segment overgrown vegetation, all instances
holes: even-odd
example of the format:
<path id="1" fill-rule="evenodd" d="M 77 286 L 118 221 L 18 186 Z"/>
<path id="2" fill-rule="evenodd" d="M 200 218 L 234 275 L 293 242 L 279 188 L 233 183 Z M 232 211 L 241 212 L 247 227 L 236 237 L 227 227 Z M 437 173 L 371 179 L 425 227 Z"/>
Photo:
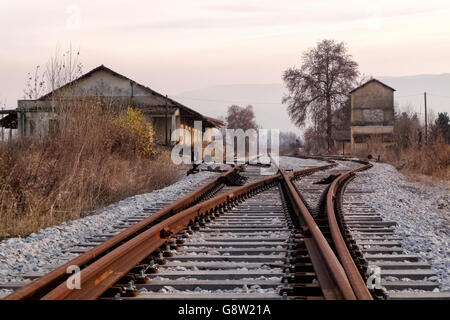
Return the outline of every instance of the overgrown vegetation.
<path id="1" fill-rule="evenodd" d="M 125 116 L 119 117 L 116 121 L 117 126 L 121 129 L 122 136 L 121 138 L 126 141 L 127 147 L 131 147 L 135 153 L 147 157 L 154 156 L 156 151 L 155 145 L 154 132 L 151 124 L 145 121 L 145 118 L 141 111 L 132 109 L 130 106 Z"/>
<path id="2" fill-rule="evenodd" d="M 450 147 L 449 143 L 450 127 L 449 118 L 447 113 L 439 113 L 437 119 L 428 127 L 428 138 L 425 142 L 424 128 L 420 123 L 416 113 L 403 112 L 395 116 L 394 135 L 394 144 L 390 146 L 383 145 L 379 138 L 373 137 L 368 143 L 367 151 L 361 152 L 358 155 L 365 158 L 369 154 L 382 161 L 392 164 L 398 169 L 414 178 L 420 178 L 420 174 L 436 178 L 450 181 Z"/>
<path id="3" fill-rule="evenodd" d="M 51 135 L 35 138 L 24 138 L 0 145 L 0 237 L 23 236 L 42 228 L 87 215 L 93 210 L 132 195 L 148 192 L 169 185 L 177 179 L 178 172 L 170 160 L 170 152 L 156 146 L 153 138 L 154 134 L 150 124 L 145 122 L 144 116 L 136 110 L 121 111 L 101 101 L 84 99 L 73 104 L 66 103 L 58 112 L 58 127 Z"/>

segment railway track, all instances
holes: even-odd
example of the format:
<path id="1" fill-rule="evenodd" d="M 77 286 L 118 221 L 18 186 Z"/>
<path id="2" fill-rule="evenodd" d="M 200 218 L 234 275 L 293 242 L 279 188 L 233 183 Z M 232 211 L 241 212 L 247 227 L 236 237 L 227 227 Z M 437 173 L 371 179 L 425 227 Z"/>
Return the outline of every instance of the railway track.
<path id="1" fill-rule="evenodd" d="M 332 299 L 366 300 L 386 298 L 384 290 L 368 290 L 366 284 L 367 262 L 353 236 L 354 227 L 360 222 L 343 216 L 341 208 L 342 192 L 355 171 L 364 170 L 370 167 L 367 163 L 329 160 L 328 165 L 291 172 L 280 170 L 278 174 L 268 177 L 259 175 L 260 167 L 233 168 L 187 196 L 172 203 L 160 203 L 141 215 L 118 222 L 115 233 L 101 235 L 72 250 L 80 256 L 12 293 L 6 299 Z M 69 278 L 67 267 L 78 266 L 81 271 Z M 70 289 L 67 284 L 75 280 L 80 281 L 80 289 Z M 344 201 L 344 208 L 351 208 Z"/>
<path id="2" fill-rule="evenodd" d="M 363 189 L 352 180 L 358 177 L 352 176 L 344 181 L 339 199 L 340 203 L 340 214 L 342 222 L 346 229 L 349 241 L 370 273 L 379 273 L 379 284 L 382 288 L 384 294 L 387 299 L 406 299 L 410 300 L 435 299 L 450 299 L 450 292 L 440 292 L 436 274 L 431 268 L 430 264 L 416 255 L 407 253 L 402 247 L 402 237 L 395 234 L 396 222 L 383 220 L 380 214 L 369 204 L 362 200 L 362 194 L 372 193 L 367 187 Z"/>

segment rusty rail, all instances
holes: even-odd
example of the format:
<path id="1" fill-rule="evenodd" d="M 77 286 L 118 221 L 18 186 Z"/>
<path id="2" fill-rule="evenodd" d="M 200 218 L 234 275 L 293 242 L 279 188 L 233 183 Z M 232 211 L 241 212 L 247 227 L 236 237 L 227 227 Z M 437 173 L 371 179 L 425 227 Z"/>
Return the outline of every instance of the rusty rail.
<path id="1" fill-rule="evenodd" d="M 150 216 L 123 231 L 117 235 L 107 240 L 101 244 L 82 254 L 69 262 L 57 268 L 44 276 L 33 281 L 29 284 L 21 288 L 4 298 L 8 300 L 37 299 L 42 297 L 70 276 L 67 272 L 68 268 L 73 265 L 80 266 L 85 266 L 99 258 L 109 251 L 136 234 L 144 230 L 157 221 L 166 217 L 178 211 L 182 210 L 201 199 L 203 195 L 217 186 L 223 178 L 238 169 L 235 167 L 213 179 L 207 184 L 192 192 Z"/>
<path id="2" fill-rule="evenodd" d="M 326 202 L 326 209 L 328 222 L 334 246 L 335 246 L 336 252 L 350 285 L 356 299 L 361 300 L 374 300 L 368 289 L 351 255 L 343 236 L 336 216 L 335 207 L 335 199 L 339 188 L 350 176 L 357 172 L 366 170 L 372 167 L 372 164 L 363 160 L 351 160 L 346 158 L 334 157 L 329 157 L 325 158 L 321 157 L 312 157 L 312 158 L 324 160 L 331 160 L 352 161 L 364 164 L 361 167 L 341 174 L 332 182 L 327 193 Z M 299 157 L 303 159 L 307 157 Z M 333 166 L 331 163 L 330 167 Z"/>
<path id="3" fill-rule="evenodd" d="M 338 189 L 343 183 L 347 179 L 356 172 L 368 169 L 373 165 L 366 163 L 366 165 L 339 175 L 331 184 L 328 191 L 326 201 L 326 208 L 328 221 L 330 230 L 335 248 L 340 261 L 344 269 L 350 283 L 352 289 L 355 295 L 358 300 L 371 300 L 373 299 L 351 255 L 344 239 L 336 217 L 335 204 L 335 200 Z"/>
<path id="4" fill-rule="evenodd" d="M 225 206 L 229 206 L 245 197 L 247 193 L 266 188 L 279 180 L 279 174 L 260 181 L 233 190 L 226 194 L 223 194 L 184 210 L 161 222 L 133 238 L 83 269 L 80 274 L 81 286 L 82 290 L 76 290 L 68 289 L 65 283 L 61 283 L 53 290 L 41 298 L 45 300 L 64 299 L 75 299 L 88 300 L 97 298 L 110 287 L 128 273 L 131 269 L 174 236 L 186 227 L 197 218 L 203 217 L 207 214 L 219 210 Z"/>
<path id="5" fill-rule="evenodd" d="M 134 267 L 166 243 L 174 236 L 188 226 L 214 213 L 233 206 L 254 193 L 264 190 L 277 183 L 281 182 L 291 203 L 300 224 L 304 239 L 323 292 L 326 299 L 347 299 L 351 300 L 359 298 L 354 291 L 353 283 L 350 279 L 345 268 L 336 256 L 290 181 L 292 176 L 310 173 L 330 167 L 330 166 L 315 167 L 286 174 L 282 169 L 278 174 L 253 183 L 236 188 L 226 193 L 205 201 L 197 203 L 208 190 L 212 190 L 223 176 L 231 172 L 231 170 L 215 179 L 209 184 L 193 192 L 156 213 L 53 271 L 4 298 L 9 300 L 29 299 L 96 299 L 126 275 Z M 80 277 L 81 289 L 69 289 L 65 282 L 69 276 L 66 272 L 67 268 L 74 265 L 81 268 Z"/>
<path id="6" fill-rule="evenodd" d="M 282 170 L 280 169 L 284 184 L 288 191 L 287 193 L 299 222 L 304 238 L 305 244 L 309 253 L 323 293 L 326 299 L 336 300 L 337 299 L 354 300 L 356 299 L 349 281 L 341 264 L 305 205 L 299 195 L 292 183 L 290 177 Z"/>

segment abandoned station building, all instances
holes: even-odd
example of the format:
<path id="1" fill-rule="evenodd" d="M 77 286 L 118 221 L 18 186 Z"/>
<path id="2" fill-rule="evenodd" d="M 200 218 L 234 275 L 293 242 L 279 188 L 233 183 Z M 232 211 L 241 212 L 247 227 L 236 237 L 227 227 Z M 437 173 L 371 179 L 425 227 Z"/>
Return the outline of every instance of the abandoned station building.
<path id="1" fill-rule="evenodd" d="M 371 79 L 350 92 L 351 110 L 350 130 L 334 130 L 334 138 L 335 147 L 343 153 L 348 153 L 366 150 L 368 141 L 374 138 L 386 145 L 393 145 L 394 121 L 394 89 L 376 79 Z"/>
<path id="2" fill-rule="evenodd" d="M 18 107 L 15 112 L 19 136 L 44 135 L 51 131 L 57 120 L 55 111 L 58 107 L 58 102 L 67 99 L 79 99 L 105 97 L 113 105 L 126 108 L 131 107 L 141 110 L 148 121 L 152 123 L 158 144 L 170 145 L 171 134 L 175 129 L 182 128 L 194 133 L 194 121 L 201 121 L 203 130 L 210 128 L 224 126 L 223 122 L 203 115 L 181 104 L 102 65 L 71 82 L 47 94 L 36 100 L 18 100 Z"/>

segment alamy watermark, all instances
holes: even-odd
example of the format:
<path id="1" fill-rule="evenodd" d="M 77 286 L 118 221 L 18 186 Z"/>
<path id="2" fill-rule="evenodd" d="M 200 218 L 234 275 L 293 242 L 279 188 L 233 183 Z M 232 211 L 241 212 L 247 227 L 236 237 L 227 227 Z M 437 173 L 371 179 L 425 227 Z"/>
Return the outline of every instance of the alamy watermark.
<path id="1" fill-rule="evenodd" d="M 80 289 L 81 289 L 81 271 L 79 266 L 75 265 L 71 265 L 67 267 L 66 272 L 67 274 L 71 274 L 66 281 L 66 286 L 69 290 Z"/>
<path id="2" fill-rule="evenodd" d="M 255 129 L 249 129 L 245 131 L 241 129 L 226 129 L 223 132 L 216 128 L 211 128 L 203 132 L 202 121 L 195 121 L 193 130 L 181 128 L 174 130 L 171 135 L 171 141 L 176 144 L 173 148 L 171 154 L 171 158 L 174 164 L 178 165 L 182 163 L 187 164 L 218 164 L 222 163 L 233 164 L 242 164 L 247 162 L 251 164 L 261 164 L 269 166 L 267 167 L 261 167 L 261 175 L 272 175 L 277 173 L 279 162 L 279 129 L 273 129 L 269 130 L 265 129 L 253 130 Z"/>
<path id="3" fill-rule="evenodd" d="M 81 9 L 79 5 L 74 4 L 66 8 L 66 12 L 68 15 L 66 22 L 66 26 L 67 28 L 73 30 L 82 28 L 81 27 Z"/>

